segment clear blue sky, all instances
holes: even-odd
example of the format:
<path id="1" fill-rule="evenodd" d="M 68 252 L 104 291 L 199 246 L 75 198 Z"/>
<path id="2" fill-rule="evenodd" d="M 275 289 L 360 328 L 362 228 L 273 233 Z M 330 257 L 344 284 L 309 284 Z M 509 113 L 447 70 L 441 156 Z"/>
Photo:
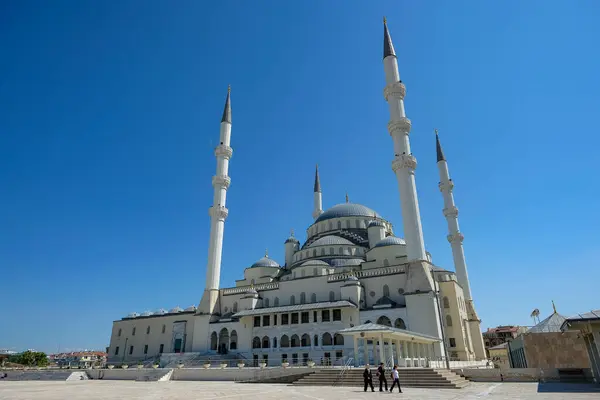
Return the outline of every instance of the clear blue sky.
<path id="1" fill-rule="evenodd" d="M 108 344 L 112 321 L 132 312 L 197 304 L 203 291 L 215 160 L 213 156 L 227 85 L 231 83 L 233 113 L 231 174 L 221 284 L 229 287 L 268 247 L 270 256 L 283 263 L 283 243 L 292 227 L 302 241 L 311 220 L 314 165 L 319 162 L 325 208 L 342 202 L 347 191 L 352 202 L 368 205 L 394 223 L 398 234 L 402 234 L 398 187 L 391 168 L 392 142 L 387 132 L 388 108 L 383 98 L 382 15 L 386 15 L 399 60 L 401 76 L 407 87 L 406 110 L 413 123 L 412 146 L 419 163 L 416 175 L 426 245 L 437 265 L 453 269 L 438 184 L 433 128 L 438 128 L 454 182 L 472 288 L 483 328 L 500 324 L 530 324 L 529 312 L 537 306 L 543 315 L 550 314 L 552 298 L 564 315 L 598 308 L 599 259 L 598 162 L 598 106 L 600 102 L 598 1 L 384 1 L 374 2 L 350 1 L 119 1 L 11 1 L 0 2 L 0 269 L 1 273 L 0 348 L 47 350 L 103 347 Z"/>

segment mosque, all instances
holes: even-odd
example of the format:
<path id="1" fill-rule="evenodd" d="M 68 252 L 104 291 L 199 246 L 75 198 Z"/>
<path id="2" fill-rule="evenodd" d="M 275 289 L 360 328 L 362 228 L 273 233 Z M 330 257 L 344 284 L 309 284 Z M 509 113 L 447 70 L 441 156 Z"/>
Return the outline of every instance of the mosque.
<path id="1" fill-rule="evenodd" d="M 425 249 L 415 179 L 416 159 L 411 150 L 409 138 L 412 122 L 406 117 L 404 108 L 405 86 L 400 79 L 396 55 L 385 19 L 383 63 L 385 75 L 384 96 L 390 111 L 388 130 L 393 143 L 392 168 L 398 182 L 404 239 L 395 235 L 391 223 L 369 207 L 347 201 L 323 211 L 318 168 L 315 174 L 313 219 L 307 230 L 307 240 L 302 244 L 293 234 L 284 241 L 285 259 L 280 263 L 267 255 L 248 266 L 234 287 L 220 288 L 220 277 L 222 247 L 227 216 L 226 195 L 230 185 L 229 164 L 233 151 L 230 143 L 232 126 L 230 92 L 228 92 L 220 127 L 220 143 L 216 148 L 217 170 L 211 181 L 214 189 L 213 204 L 209 209 L 211 224 L 205 289 L 198 306 L 131 314 L 114 322 L 108 352 L 110 362 L 140 360 L 176 354 L 196 354 L 200 357 L 234 357 L 276 365 L 283 360 L 296 364 L 304 364 L 309 360 L 332 364 L 352 359 L 355 365 L 393 360 L 403 366 L 419 366 L 423 360 L 445 357 L 456 360 L 473 361 L 486 359 L 479 319 L 472 299 L 457 212 L 452 193 L 454 184 L 449 176 L 448 167 L 439 139 L 436 134 L 437 163 L 440 177 L 439 187 L 444 201 L 443 213 L 448 225 L 448 240 L 452 250 L 455 272 L 433 265 L 431 256 Z"/>

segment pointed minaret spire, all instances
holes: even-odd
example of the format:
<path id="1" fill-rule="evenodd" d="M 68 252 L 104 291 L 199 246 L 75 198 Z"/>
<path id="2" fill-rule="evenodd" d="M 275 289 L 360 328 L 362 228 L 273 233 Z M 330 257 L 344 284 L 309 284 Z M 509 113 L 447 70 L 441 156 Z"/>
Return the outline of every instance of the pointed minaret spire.
<path id="1" fill-rule="evenodd" d="M 437 162 L 441 161 L 445 161 L 445 159 L 441 144 L 439 138 L 438 131 L 439 130 L 435 129 L 436 141 L 436 148 L 437 158 Z"/>
<path id="2" fill-rule="evenodd" d="M 321 192 L 320 179 L 319 177 L 318 164 L 316 166 L 315 175 L 314 188 L 314 192 Z"/>
<path id="3" fill-rule="evenodd" d="M 555 304 L 553 300 L 552 301 L 553 311 L 556 315 L 557 312 Z"/>
<path id="4" fill-rule="evenodd" d="M 396 57 L 395 51 L 393 45 L 387 26 L 387 21 L 385 17 L 383 18 L 384 28 L 384 49 L 383 56 L 384 60 L 387 56 L 392 56 Z"/>
<path id="5" fill-rule="evenodd" d="M 315 173 L 314 189 L 313 198 L 313 211 L 312 215 L 314 219 L 318 218 L 323 212 L 322 205 L 322 197 L 320 181 L 318 167 L 317 163 Z"/>
<path id="6" fill-rule="evenodd" d="M 228 89 L 228 91 L 225 105 L 221 122 L 226 122 L 231 123 L 231 110 L 230 97 L 231 87 L 229 84 Z"/>
<path id="7" fill-rule="evenodd" d="M 349 203 L 349 197 L 347 192 L 346 191 L 345 199 L 346 203 Z"/>

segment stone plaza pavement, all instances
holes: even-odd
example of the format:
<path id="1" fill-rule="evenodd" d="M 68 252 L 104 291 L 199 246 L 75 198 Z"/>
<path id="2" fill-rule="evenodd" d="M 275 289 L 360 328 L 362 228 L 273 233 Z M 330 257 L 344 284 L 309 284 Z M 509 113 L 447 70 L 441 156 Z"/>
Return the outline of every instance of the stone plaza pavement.
<path id="1" fill-rule="evenodd" d="M 406 388 L 403 394 L 371 392 L 364 393 L 361 389 L 344 387 L 306 387 L 270 384 L 238 384 L 231 382 L 183 382 L 179 381 L 161 382 L 107 381 L 46 382 L 37 381 L 0 382 L 0 399 L 21 400 L 43 399 L 52 400 L 74 399 L 91 400 L 124 399 L 131 400 L 194 399 L 211 400 L 221 399 L 232 400 L 241 399 L 245 400 L 258 399 L 262 400 L 297 399 L 326 400 L 350 400 L 369 399 L 394 396 L 406 399 L 441 399 L 493 400 L 516 399 L 566 399 L 571 400 L 600 399 L 600 386 L 580 385 L 522 383 L 472 383 L 466 388 L 457 390 L 449 389 L 428 389 Z"/>

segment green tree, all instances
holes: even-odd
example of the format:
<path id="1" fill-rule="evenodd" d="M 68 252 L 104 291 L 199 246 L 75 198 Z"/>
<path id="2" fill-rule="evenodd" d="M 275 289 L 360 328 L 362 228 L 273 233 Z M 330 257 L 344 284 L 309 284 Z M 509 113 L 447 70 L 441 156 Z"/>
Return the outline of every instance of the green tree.
<path id="1" fill-rule="evenodd" d="M 10 361 L 27 366 L 37 366 L 42 367 L 48 365 L 48 361 L 46 353 L 41 352 L 37 352 L 27 351 L 22 353 L 15 356 L 16 361 Z"/>

